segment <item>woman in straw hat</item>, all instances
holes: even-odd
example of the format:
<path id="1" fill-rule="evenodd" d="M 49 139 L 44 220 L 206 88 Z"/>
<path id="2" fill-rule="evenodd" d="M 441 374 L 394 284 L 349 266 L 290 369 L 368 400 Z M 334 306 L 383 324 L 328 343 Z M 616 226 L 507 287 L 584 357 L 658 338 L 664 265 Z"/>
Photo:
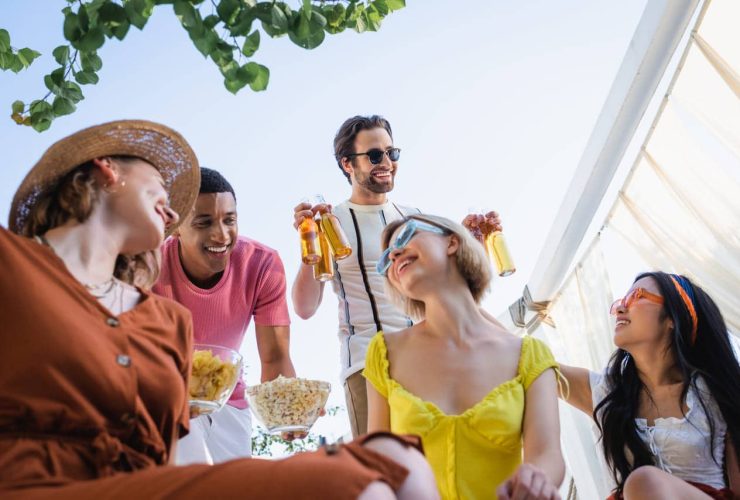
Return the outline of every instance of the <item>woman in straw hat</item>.
<path id="1" fill-rule="evenodd" d="M 434 495 L 433 479 L 423 458 L 408 442 L 390 435 L 369 436 L 362 441 L 301 455 L 281 461 L 237 460 L 216 466 L 167 467 L 176 439 L 187 432 L 189 413 L 186 390 L 193 330 L 189 314 L 182 306 L 146 291 L 157 275 L 157 248 L 178 223 L 178 213 L 188 212 L 199 190 L 199 167 L 192 149 L 178 133 L 162 125 L 141 121 L 118 121 L 86 129 L 53 144 L 25 178 L 13 199 L 9 223 L 11 232 L 0 227 L 1 304 L 0 395 L 0 498 L 207 498 L 217 496 L 260 498 L 387 498 Z"/>

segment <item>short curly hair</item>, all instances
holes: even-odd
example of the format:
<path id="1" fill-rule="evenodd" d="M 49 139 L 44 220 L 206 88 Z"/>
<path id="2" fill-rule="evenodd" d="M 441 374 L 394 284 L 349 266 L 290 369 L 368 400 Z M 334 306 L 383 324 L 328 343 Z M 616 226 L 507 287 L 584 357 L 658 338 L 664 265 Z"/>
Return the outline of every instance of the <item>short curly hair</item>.
<path id="1" fill-rule="evenodd" d="M 201 194 L 218 193 L 230 192 L 236 201 L 235 191 L 231 185 L 222 174 L 215 170 L 201 166 L 200 173 L 201 171 L 201 183 L 199 193 Z"/>

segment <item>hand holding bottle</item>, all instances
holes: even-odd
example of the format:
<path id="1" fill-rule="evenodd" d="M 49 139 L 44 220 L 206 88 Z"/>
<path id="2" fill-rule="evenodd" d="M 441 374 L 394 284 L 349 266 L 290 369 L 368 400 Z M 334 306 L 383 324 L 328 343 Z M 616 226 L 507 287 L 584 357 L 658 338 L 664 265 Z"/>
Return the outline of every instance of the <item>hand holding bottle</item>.
<path id="1" fill-rule="evenodd" d="M 494 211 L 485 212 L 478 209 L 471 209 L 469 214 L 463 219 L 463 224 L 471 233 L 475 238 L 483 244 L 486 252 L 495 265 L 498 272 L 499 276 L 508 276 L 514 273 L 516 269 L 510 254 L 502 232 L 502 227 L 499 215 Z"/>

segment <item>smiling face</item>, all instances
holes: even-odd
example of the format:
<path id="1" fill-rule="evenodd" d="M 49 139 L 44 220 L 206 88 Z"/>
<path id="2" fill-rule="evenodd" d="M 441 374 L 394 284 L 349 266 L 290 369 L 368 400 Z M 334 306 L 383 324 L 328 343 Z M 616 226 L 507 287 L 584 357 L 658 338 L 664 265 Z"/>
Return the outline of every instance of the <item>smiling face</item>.
<path id="1" fill-rule="evenodd" d="M 652 299 L 648 297 L 637 298 L 628 308 L 624 303 L 618 305 L 614 310 L 616 322 L 614 341 L 617 346 L 629 351 L 631 347 L 642 345 L 655 345 L 662 344 L 668 341 L 668 334 L 673 326 L 672 321 L 666 317 L 661 304 L 657 303 L 657 299 Z M 628 292 L 627 297 L 634 291 L 641 289 L 654 296 L 661 297 L 661 292 L 656 281 L 650 277 L 645 277 L 636 281 Z"/>
<path id="2" fill-rule="evenodd" d="M 199 194 L 193 210 L 178 230 L 181 258 L 185 272 L 194 284 L 205 287 L 218 280 L 226 267 L 230 256 L 237 241 L 238 230 L 236 204 L 234 196 L 228 192 Z"/>
<path id="3" fill-rule="evenodd" d="M 386 153 L 379 164 L 373 165 L 367 155 L 356 156 L 351 159 L 347 158 L 343 159 L 343 166 L 350 175 L 353 188 L 367 191 L 371 193 L 388 193 L 394 188 L 394 180 L 398 165 L 398 161 L 392 162 Z M 364 153 L 373 149 L 385 151 L 393 147 L 393 140 L 385 129 L 380 127 L 360 131 L 355 138 L 354 147 L 355 153 Z"/>
<path id="4" fill-rule="evenodd" d="M 423 294 L 427 287 L 422 284 L 431 282 L 429 278 L 446 275 L 449 258 L 457 249 L 457 238 L 419 227 L 412 233 L 408 232 L 409 224 L 414 223 L 411 221 L 398 227 L 390 237 L 393 249 L 389 252 L 390 266 L 387 271 L 387 277 L 391 285 L 404 295 L 412 299 L 418 298 L 419 294 Z"/>
<path id="5" fill-rule="evenodd" d="M 120 175 L 120 183 L 106 194 L 108 205 L 117 218 L 126 222 L 128 238 L 122 253 L 134 254 L 159 248 L 163 241 L 166 227 L 178 221 L 179 216 L 168 207 L 168 194 L 164 186 L 163 178 L 157 169 L 143 160 L 136 159 L 123 162 L 112 161 Z"/>

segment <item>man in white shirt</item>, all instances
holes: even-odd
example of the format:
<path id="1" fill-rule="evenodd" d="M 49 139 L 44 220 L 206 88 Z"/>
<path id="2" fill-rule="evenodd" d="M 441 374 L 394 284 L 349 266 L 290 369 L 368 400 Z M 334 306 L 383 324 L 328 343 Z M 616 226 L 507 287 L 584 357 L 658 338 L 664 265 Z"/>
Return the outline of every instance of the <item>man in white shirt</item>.
<path id="1" fill-rule="evenodd" d="M 380 236 L 386 224 L 414 213 L 420 213 L 418 209 L 401 206 L 389 200 L 386 194 L 393 189 L 401 151 L 394 146 L 390 123 L 381 116 L 353 116 L 342 124 L 334 139 L 335 159 L 352 188 L 350 198 L 332 209 L 332 213 L 338 217 L 353 251 L 350 257 L 337 261 L 332 285 L 338 299 L 341 375 L 344 385 L 347 408 L 354 438 L 367 432 L 367 396 L 365 382 L 361 372 L 364 367 L 366 349 L 372 337 L 379 331 L 392 332 L 411 326 L 411 320 L 393 305 L 384 289 L 382 276 L 376 272 L 376 265 L 381 253 Z M 309 319 L 315 313 L 322 301 L 324 283 L 314 280 L 312 265 L 302 264 L 293 285 L 292 298 L 295 311 L 302 319 Z M 301 203 L 295 209 L 295 227 L 324 207 Z"/>

